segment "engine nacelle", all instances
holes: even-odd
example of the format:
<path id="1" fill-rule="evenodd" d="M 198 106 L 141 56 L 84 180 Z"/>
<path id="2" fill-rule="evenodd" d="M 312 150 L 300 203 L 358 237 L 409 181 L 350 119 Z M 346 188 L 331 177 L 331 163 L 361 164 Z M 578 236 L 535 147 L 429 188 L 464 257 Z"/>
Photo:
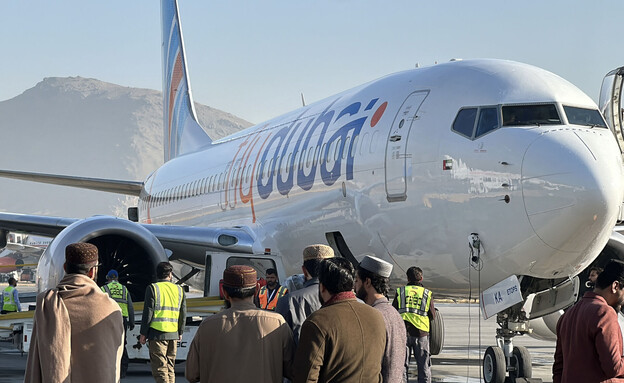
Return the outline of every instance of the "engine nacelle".
<path id="1" fill-rule="evenodd" d="M 578 300 L 583 296 L 585 292 L 591 290 L 585 283 L 588 280 L 590 268 L 596 266 L 603 268 L 611 259 L 618 259 L 624 261 L 624 236 L 615 230 L 611 235 L 607 244 L 596 259 L 586 268 L 582 272 L 578 274 L 580 281 L 580 290 L 578 296 Z M 533 330 L 532 337 L 543 340 L 556 340 L 556 325 L 564 310 L 558 310 L 543 317 L 531 320 L 530 325 Z"/>
<path id="2" fill-rule="evenodd" d="M 94 216 L 74 223 L 67 227 L 58 234 L 49 245 L 40 259 L 37 271 L 37 286 L 39 292 L 55 287 L 65 274 L 63 266 L 65 258 L 65 249 L 68 244 L 79 242 L 86 242 L 91 243 L 98 247 L 100 265 L 96 282 L 100 285 L 106 283 L 106 275 L 111 268 L 119 272 L 119 281 L 127 287 L 131 294 L 133 301 L 143 301 L 146 287 L 156 281 L 155 271 L 157 263 L 168 260 L 165 250 L 157 238 L 149 231 L 139 224 L 124 219 L 107 216 Z"/>

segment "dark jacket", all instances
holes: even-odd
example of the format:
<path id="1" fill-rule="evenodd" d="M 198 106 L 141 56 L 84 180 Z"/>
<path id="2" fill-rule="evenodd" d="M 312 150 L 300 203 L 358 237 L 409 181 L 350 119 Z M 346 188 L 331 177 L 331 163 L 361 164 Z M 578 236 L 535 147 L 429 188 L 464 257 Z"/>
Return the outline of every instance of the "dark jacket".
<path id="1" fill-rule="evenodd" d="M 302 324 L 310 315 L 321 307 L 321 303 L 319 299 L 319 283 L 318 278 L 314 278 L 305 282 L 303 288 L 295 291 L 288 294 L 278 301 L 276 308 L 276 312 L 281 314 L 292 330 L 295 344 L 298 344 Z"/>
<path id="2" fill-rule="evenodd" d="M 382 382 L 381 369 L 381 362 L 383 358 L 386 342 L 386 330 L 383 317 L 379 311 L 372 307 L 357 301 L 353 292 L 339 294 L 347 297 L 335 300 L 310 315 L 302 326 L 299 343 L 295 357 L 293 383 L 331 382 L 350 383 L 378 383 Z"/>
<path id="3" fill-rule="evenodd" d="M 624 382 L 624 363 L 622 335 L 618 321 L 618 316 L 615 310 L 609 306 L 603 297 L 592 292 L 586 292 L 582 298 L 559 319 L 557 326 L 557 340 L 553 367 L 553 383 L 564 383 L 581 382 L 585 383 L 604 382 Z"/>
<path id="4" fill-rule="evenodd" d="M 146 290 L 145 297 L 140 334 L 145 336 L 150 340 L 169 340 L 178 339 L 183 334 L 186 321 L 186 297 L 183 291 L 183 293 L 178 322 L 178 332 L 163 332 L 150 327 L 150 324 L 153 317 L 155 304 L 154 291 L 150 284 Z M 157 282 L 166 282 L 169 280 L 160 280 Z"/>

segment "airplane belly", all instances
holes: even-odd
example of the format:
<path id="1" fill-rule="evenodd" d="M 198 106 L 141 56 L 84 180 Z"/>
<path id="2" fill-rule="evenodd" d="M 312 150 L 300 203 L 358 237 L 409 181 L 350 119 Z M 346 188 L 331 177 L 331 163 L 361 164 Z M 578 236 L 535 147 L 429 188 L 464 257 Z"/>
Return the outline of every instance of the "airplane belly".
<path id="1" fill-rule="evenodd" d="M 576 274 L 590 263 L 604 247 L 612 231 L 622 199 L 622 167 L 619 152 L 608 130 L 600 129 L 595 130 L 567 128 L 548 131 L 535 140 L 526 151 L 522 165 L 522 191 L 525 208 L 531 227 L 542 242 L 551 249 L 551 256 L 536 258 L 530 270 L 532 275 L 544 277 L 552 277 L 562 272 L 566 275 Z"/>

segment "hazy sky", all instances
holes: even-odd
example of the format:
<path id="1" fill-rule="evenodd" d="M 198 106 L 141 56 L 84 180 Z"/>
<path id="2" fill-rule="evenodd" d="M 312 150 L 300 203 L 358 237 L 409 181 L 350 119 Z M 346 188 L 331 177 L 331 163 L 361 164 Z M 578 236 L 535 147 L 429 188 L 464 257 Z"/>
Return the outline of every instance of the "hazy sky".
<path id="1" fill-rule="evenodd" d="M 457 58 L 503 58 L 529 63 L 554 72 L 576 85 L 597 101 L 602 78 L 608 71 L 624 64 L 623 34 L 624 0 L 427 1 L 337 0 L 221 1 L 180 0 L 180 11 L 193 93 L 196 101 L 234 114 L 255 124 L 300 106 L 300 92 L 304 93 L 308 103 L 393 72 Z M 4 1 L 1 7 L 3 18 L 0 28 L 3 38 L 1 69 L 0 101 L 14 97 L 46 77 L 63 76 L 83 76 L 127 86 L 161 89 L 160 24 L 160 4 L 155 0 L 59 1 Z"/>

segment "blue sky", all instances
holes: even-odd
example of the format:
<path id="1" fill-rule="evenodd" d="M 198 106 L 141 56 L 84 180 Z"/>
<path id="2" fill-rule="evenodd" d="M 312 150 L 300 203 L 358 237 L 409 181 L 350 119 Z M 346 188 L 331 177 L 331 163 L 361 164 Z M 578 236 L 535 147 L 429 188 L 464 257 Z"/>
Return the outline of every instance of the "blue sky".
<path id="1" fill-rule="evenodd" d="M 457 58 L 500 58 L 525 62 L 552 71 L 576 85 L 596 101 L 603 76 L 610 70 L 624 65 L 622 23 L 624 1 L 609 0 L 591 1 L 568 0 L 482 1 L 411 1 L 333 0 L 217 1 L 181 0 L 180 11 L 193 93 L 196 101 L 231 113 L 256 123 L 300 107 L 300 92 L 311 102 L 393 72 Z M 161 89 L 160 24 L 160 4 L 154 0 L 58 1 L 31 0 L 2 2 L 3 18 L 1 25 L 3 48 L 0 101 L 14 97 L 46 77 L 67 76 L 89 77 L 126 86 Z"/>

